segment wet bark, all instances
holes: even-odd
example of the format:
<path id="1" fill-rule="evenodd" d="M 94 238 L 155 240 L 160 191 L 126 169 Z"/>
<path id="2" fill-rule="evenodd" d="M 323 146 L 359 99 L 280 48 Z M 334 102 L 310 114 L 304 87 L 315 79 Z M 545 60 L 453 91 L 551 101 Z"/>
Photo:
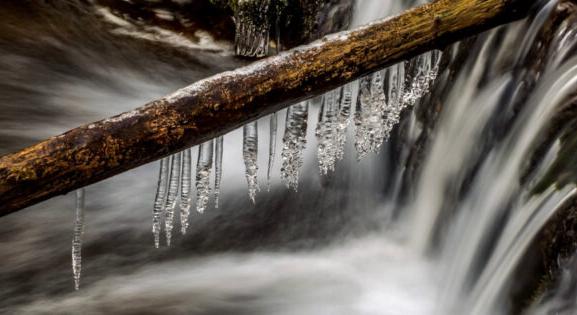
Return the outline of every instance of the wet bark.
<path id="1" fill-rule="evenodd" d="M 208 78 L 130 112 L 77 128 L 12 154 L 0 157 L 0 217 L 47 199 L 99 181 L 206 141 L 235 129 L 242 125 L 302 100 L 318 95 L 364 75 L 432 49 L 441 49 L 449 44 L 501 24 L 523 18 L 536 1 L 518 0 L 440 0 L 408 11 L 398 16 L 351 31 L 326 37 L 310 45 L 296 48 L 280 55 L 263 60 L 247 67 Z"/>

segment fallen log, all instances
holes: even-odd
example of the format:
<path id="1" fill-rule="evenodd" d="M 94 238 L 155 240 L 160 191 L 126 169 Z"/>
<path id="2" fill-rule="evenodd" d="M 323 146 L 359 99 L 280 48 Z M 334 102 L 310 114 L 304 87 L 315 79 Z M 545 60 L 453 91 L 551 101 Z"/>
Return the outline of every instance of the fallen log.
<path id="1" fill-rule="evenodd" d="M 94 183 L 201 143 L 289 105 L 325 92 L 367 74 L 433 49 L 442 48 L 449 44 L 499 25 L 523 18 L 537 0 L 439 0 L 408 11 L 398 16 L 377 22 L 361 28 L 328 36 L 307 46 L 302 46 L 243 68 L 210 77 L 130 112 L 74 129 L 12 154 L 0 157 L 0 217 L 50 198 Z"/>

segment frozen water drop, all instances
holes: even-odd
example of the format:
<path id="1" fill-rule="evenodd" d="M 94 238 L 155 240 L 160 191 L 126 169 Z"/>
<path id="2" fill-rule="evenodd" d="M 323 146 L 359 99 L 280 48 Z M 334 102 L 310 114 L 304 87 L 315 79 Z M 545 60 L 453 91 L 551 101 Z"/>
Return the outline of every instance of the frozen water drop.
<path id="1" fill-rule="evenodd" d="M 215 204 L 215 208 L 219 208 L 220 193 L 220 189 L 222 177 L 222 173 L 223 151 L 223 141 L 224 139 L 222 135 L 216 139 L 215 155 L 215 185 L 214 190 Z"/>
<path id="2" fill-rule="evenodd" d="M 252 202 L 255 203 L 256 194 L 259 189 L 257 178 L 258 166 L 257 162 L 258 148 L 258 126 L 256 121 L 246 124 L 243 128 L 243 157 L 245 165 L 246 173 L 246 177 L 248 185 L 249 196 Z"/>
<path id="3" fill-rule="evenodd" d="M 324 94 L 323 101 L 321 110 L 319 114 L 319 121 L 315 132 L 318 142 L 318 148 L 317 153 L 319 164 L 321 174 L 326 174 L 330 171 L 334 171 L 337 156 L 338 144 L 338 129 L 339 101 L 341 90 L 337 89 Z"/>
<path id="4" fill-rule="evenodd" d="M 72 245 L 72 266 L 75 290 L 79 290 L 81 273 L 82 263 L 82 258 L 81 254 L 82 248 L 82 238 L 84 231 L 84 220 L 85 198 L 85 190 L 82 188 L 76 191 L 76 204 L 74 225 Z"/>
<path id="5" fill-rule="evenodd" d="M 338 122 L 336 140 L 336 160 L 342 160 L 344 157 L 344 153 L 346 141 L 347 129 L 350 122 L 350 116 L 352 108 L 352 84 L 350 83 L 345 85 L 342 89 L 341 99 L 338 116 Z"/>
<path id="6" fill-rule="evenodd" d="M 212 168 L 213 160 L 213 151 L 214 149 L 213 140 L 204 143 L 199 146 L 196 174 L 197 204 L 197 212 L 202 213 L 206 210 L 209 200 L 211 190 L 210 185 L 210 176 Z"/>
<path id="7" fill-rule="evenodd" d="M 355 147 L 357 150 L 359 159 L 364 158 L 369 152 L 378 153 L 383 142 L 387 136 L 387 129 L 385 125 L 385 121 L 387 116 L 387 105 L 384 93 L 382 72 L 378 71 L 369 77 L 365 77 L 360 80 L 360 88 L 355 117 Z"/>
<path id="8" fill-rule="evenodd" d="M 292 188 L 296 191 L 298 187 L 299 171 L 303 164 L 303 151 L 306 145 L 306 138 L 308 114 L 308 102 L 303 102 L 292 106 L 287 109 L 286 120 L 286 125 L 283 139 L 281 175 L 282 180 L 288 188 Z"/>
<path id="9" fill-rule="evenodd" d="M 428 93 L 431 82 L 431 75 L 434 71 L 432 65 L 432 55 L 430 51 L 415 58 L 410 61 L 412 70 L 412 74 L 410 78 L 408 89 L 405 94 L 403 99 L 404 107 L 415 105 L 418 100 L 424 95 Z"/>
<path id="10" fill-rule="evenodd" d="M 276 149 L 278 122 L 277 113 L 273 113 L 270 117 L 270 121 L 269 146 L 269 156 L 267 174 L 267 190 L 270 191 L 271 179 L 271 174 L 274 163 L 276 153 Z"/>
<path id="11" fill-rule="evenodd" d="M 182 152 L 175 154 L 170 157 L 170 170 L 168 190 L 166 199 L 165 208 L 165 230 L 167 246 L 171 246 L 171 241 L 172 233 L 174 222 L 174 211 L 176 207 L 179 188 L 180 182 L 181 168 Z"/>
<path id="12" fill-rule="evenodd" d="M 169 158 L 163 158 L 160 163 L 159 176 L 157 186 L 157 190 L 154 203 L 153 212 L 153 221 L 152 232 L 153 232 L 155 248 L 159 248 L 160 243 L 161 221 L 161 217 L 163 213 L 165 204 L 169 173 Z"/>
<path id="13" fill-rule="evenodd" d="M 183 234 L 185 234 L 189 225 L 188 220 L 190 215 L 190 211 L 192 199 L 192 176 L 191 172 L 192 166 L 192 153 L 190 148 L 182 152 L 182 169 L 180 191 L 180 210 L 181 232 Z"/>

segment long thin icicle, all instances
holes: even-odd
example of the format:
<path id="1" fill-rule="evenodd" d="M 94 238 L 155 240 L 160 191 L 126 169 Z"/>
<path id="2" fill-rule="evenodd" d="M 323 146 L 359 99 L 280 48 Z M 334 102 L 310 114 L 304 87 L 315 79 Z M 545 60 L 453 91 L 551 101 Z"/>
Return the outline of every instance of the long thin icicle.
<path id="1" fill-rule="evenodd" d="M 257 157 L 258 153 L 258 126 L 257 121 L 246 124 L 243 128 L 243 155 L 246 171 L 246 176 L 248 187 L 249 197 L 254 204 L 255 202 L 256 194 L 260 189 L 258 185 L 257 175 L 258 169 Z"/>
<path id="2" fill-rule="evenodd" d="M 171 161 L 169 183 L 165 207 L 165 229 L 167 246 L 170 247 L 171 243 L 172 232 L 174 224 L 174 211 L 176 207 L 179 187 L 180 181 L 181 168 L 182 152 L 170 156 Z"/>
<path id="3" fill-rule="evenodd" d="M 76 191 L 76 204 L 74 225 L 72 245 L 72 266 L 75 290 L 79 290 L 82 264 L 81 266 L 82 259 L 81 255 L 82 247 L 82 238 L 84 231 L 84 220 L 85 198 L 85 190 L 82 188 Z"/>
<path id="4" fill-rule="evenodd" d="M 192 166 L 192 153 L 190 148 L 182 152 L 182 169 L 180 191 L 180 210 L 181 232 L 183 234 L 185 234 L 188 228 L 189 223 L 188 222 L 190 214 L 190 210 L 192 201 L 192 176 L 191 172 Z"/>
<path id="5" fill-rule="evenodd" d="M 355 128 L 355 147 L 358 154 L 359 159 L 365 156 L 368 152 L 368 140 L 366 134 L 365 118 L 366 114 L 370 109 L 370 76 L 366 76 L 359 79 L 359 92 L 357 100 L 355 114 L 354 118 Z"/>
<path id="6" fill-rule="evenodd" d="M 400 63 L 388 69 L 388 94 L 387 96 L 389 104 L 389 109 L 386 124 L 386 132 L 389 136 L 394 127 L 399 123 L 402 110 L 409 105 L 404 102 L 405 97 L 405 83 L 406 79 L 405 72 L 405 63 Z"/>
<path id="7" fill-rule="evenodd" d="M 204 213 L 207 207 L 209 200 L 211 188 L 210 187 L 210 177 L 213 161 L 213 151 L 214 149 L 213 140 L 211 140 L 205 143 L 204 143 L 199 146 L 196 174 L 197 204 L 197 208 L 196 208 L 199 213 Z"/>
<path id="8" fill-rule="evenodd" d="M 219 208 L 220 192 L 221 183 L 222 177 L 222 172 L 223 152 L 224 148 L 223 147 L 223 143 L 224 139 L 222 135 L 216 139 L 215 156 L 216 154 L 215 161 L 215 183 L 214 190 L 215 204 L 215 208 Z"/>
<path id="9" fill-rule="evenodd" d="M 154 203 L 153 212 L 153 217 L 152 232 L 153 232 L 155 248 L 159 248 L 160 243 L 161 221 L 161 217 L 163 213 L 165 204 L 166 195 L 169 173 L 169 158 L 165 158 L 161 160 L 160 165 L 159 175 L 156 194 Z"/>
<path id="10" fill-rule="evenodd" d="M 270 121 L 269 145 L 269 156 L 267 174 L 267 190 L 270 191 L 272 169 L 274 165 L 275 158 L 276 152 L 277 132 L 278 128 L 278 116 L 276 112 L 270 115 Z"/>
<path id="11" fill-rule="evenodd" d="M 431 53 L 432 67 L 429 73 L 428 74 L 428 89 L 432 88 L 432 83 L 435 81 L 438 76 L 440 65 L 441 59 L 443 55 L 442 51 L 434 50 Z"/>
<path id="12" fill-rule="evenodd" d="M 345 85 L 342 89 L 341 100 L 339 108 L 337 133 L 336 138 L 336 160 L 338 161 L 344 159 L 344 153 L 346 141 L 347 131 L 348 126 L 350 122 L 350 116 L 352 108 L 352 84 L 350 83 Z"/>
<path id="13" fill-rule="evenodd" d="M 282 158 L 281 177 L 282 180 L 288 188 L 292 188 L 296 191 L 298 187 L 299 171 L 303 164 L 303 151 L 306 145 L 306 140 L 308 113 L 308 102 L 303 102 L 292 106 L 287 109 L 285 132 L 283 138 Z"/>
<path id="14" fill-rule="evenodd" d="M 338 142 L 338 132 L 339 100 L 341 92 L 341 89 L 336 89 L 325 94 L 323 98 L 323 104 L 319 116 L 319 121 L 316 130 L 316 135 L 318 142 L 318 149 L 317 153 L 319 164 L 321 174 L 326 174 L 330 171 L 334 171 L 337 158 Z"/>

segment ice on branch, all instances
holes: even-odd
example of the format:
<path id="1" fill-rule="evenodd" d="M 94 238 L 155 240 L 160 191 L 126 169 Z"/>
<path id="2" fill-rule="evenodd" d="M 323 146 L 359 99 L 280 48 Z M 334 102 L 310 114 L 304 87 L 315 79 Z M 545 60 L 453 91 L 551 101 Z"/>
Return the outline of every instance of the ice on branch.
<path id="1" fill-rule="evenodd" d="M 170 157 L 170 166 L 168 190 L 166 197 L 165 210 L 165 230 L 167 246 L 171 246 L 171 240 L 174 223 L 174 211 L 176 207 L 177 203 L 178 194 L 180 183 L 182 152 L 175 154 Z"/>
<path id="2" fill-rule="evenodd" d="M 303 153 L 306 143 L 306 138 L 308 114 L 308 102 L 303 102 L 292 106 L 287 109 L 286 120 L 286 125 L 283 139 L 281 175 L 281 179 L 288 188 L 292 188 L 296 191 L 298 187 L 299 171 L 303 164 Z"/>
<path id="3" fill-rule="evenodd" d="M 405 95 L 404 96 L 404 100 L 405 106 L 413 106 L 424 94 L 428 92 L 430 80 L 429 79 L 430 71 L 432 70 L 431 63 L 431 53 L 426 53 L 411 60 L 408 69 L 412 70 L 411 73 L 411 80 Z"/>
<path id="4" fill-rule="evenodd" d="M 248 185 L 249 197 L 254 204 L 255 202 L 256 194 L 260 189 L 258 185 L 257 177 L 258 167 L 257 161 L 258 147 L 258 126 L 256 121 L 246 124 L 243 129 L 243 157 L 245 165 L 245 173 Z"/>
<path id="5" fill-rule="evenodd" d="M 186 149 L 182 154 L 182 169 L 180 191 L 180 211 L 181 233 L 185 234 L 189 225 L 188 220 L 190 215 L 190 211 L 192 200 L 192 176 L 191 172 L 192 166 L 192 154 L 191 149 Z"/>
<path id="6" fill-rule="evenodd" d="M 82 248 L 82 239 L 84 231 L 84 220 L 85 198 L 85 190 L 82 188 L 76 191 L 76 204 L 74 226 L 73 232 L 72 249 L 72 266 L 75 290 L 79 290 L 81 273 L 82 265 L 82 258 L 81 254 Z"/>
<path id="7" fill-rule="evenodd" d="M 441 53 L 437 51 L 431 51 L 408 61 L 397 64 L 384 71 L 375 72 L 372 76 L 361 78 L 359 84 L 359 93 L 355 115 L 355 145 L 360 160 L 370 152 L 378 153 L 383 142 L 389 138 L 393 129 L 399 122 L 403 109 L 413 106 L 425 95 L 430 91 L 431 86 L 438 75 Z"/>
<path id="8" fill-rule="evenodd" d="M 341 88 L 329 92 L 324 95 L 321 110 L 319 114 L 319 119 L 316 130 L 316 135 L 318 143 L 317 153 L 319 164 L 321 174 L 326 174 L 330 171 L 334 171 L 338 153 L 339 112 Z"/>
<path id="9" fill-rule="evenodd" d="M 215 208 L 219 208 L 220 193 L 220 189 L 222 177 L 222 172 L 223 152 L 224 148 L 223 147 L 223 143 L 224 139 L 222 135 L 216 139 L 215 150 L 215 181 L 214 190 L 215 204 Z"/>
<path id="10" fill-rule="evenodd" d="M 359 160 L 372 152 L 377 154 L 384 140 L 388 135 L 385 123 L 389 108 L 387 105 L 383 85 L 383 76 L 381 70 L 369 77 L 365 77 L 360 80 L 359 94 L 355 116 L 355 147 L 358 153 Z"/>
<path id="11" fill-rule="evenodd" d="M 272 169 L 274 165 L 276 152 L 277 133 L 278 127 L 278 116 L 276 112 L 270 115 L 270 124 L 269 129 L 270 127 L 269 140 L 269 156 L 267 174 L 267 190 L 270 191 L 271 177 Z"/>
<path id="12" fill-rule="evenodd" d="M 405 63 L 400 63 L 389 68 L 387 72 L 388 80 L 387 96 L 389 108 L 385 126 L 387 135 L 388 138 L 393 128 L 399 123 L 401 112 L 408 104 L 404 102 L 406 76 L 405 75 Z"/>
<path id="13" fill-rule="evenodd" d="M 197 211 L 200 213 L 204 213 L 208 205 L 211 190 L 210 185 L 210 176 L 212 168 L 213 160 L 213 151 L 214 149 L 213 140 L 207 141 L 209 142 L 204 143 L 199 146 L 196 174 L 196 187 L 197 191 L 196 200 Z"/>
<path id="14" fill-rule="evenodd" d="M 165 204 L 169 173 L 169 158 L 165 158 L 161 160 L 160 165 L 159 175 L 156 194 L 153 209 L 152 230 L 154 238 L 154 243 L 156 248 L 159 248 L 160 243 L 161 221 L 161 217 L 163 213 Z"/>
<path id="15" fill-rule="evenodd" d="M 339 107 L 339 111 L 337 120 L 338 126 L 337 125 L 336 146 L 336 160 L 338 161 L 344 159 L 344 153 L 346 141 L 347 131 L 348 126 L 350 122 L 350 118 L 352 107 L 352 98 L 353 94 L 352 87 L 352 83 L 349 83 L 342 88 L 341 93 L 341 98 Z"/>

